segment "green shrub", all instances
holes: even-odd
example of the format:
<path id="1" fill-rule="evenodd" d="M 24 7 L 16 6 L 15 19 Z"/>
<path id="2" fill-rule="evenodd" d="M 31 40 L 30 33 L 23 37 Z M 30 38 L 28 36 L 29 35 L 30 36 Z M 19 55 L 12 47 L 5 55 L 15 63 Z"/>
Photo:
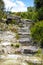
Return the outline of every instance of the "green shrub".
<path id="1" fill-rule="evenodd" d="M 43 37 L 43 21 L 38 21 L 40 22 L 36 22 L 31 28 L 31 35 L 33 39 L 33 41 L 38 43 L 39 46 L 43 44 L 43 39 L 42 41 Z"/>
<path id="2" fill-rule="evenodd" d="M 34 11 L 36 12 L 33 12 L 32 19 L 35 23 L 36 22 L 38 21 L 38 12 Z"/>
<path id="3" fill-rule="evenodd" d="M 16 39 L 19 39 L 19 36 L 17 32 L 16 35 Z"/>
<path id="4" fill-rule="evenodd" d="M 18 48 L 20 47 L 20 44 L 18 43 L 14 46 Z"/>
<path id="5" fill-rule="evenodd" d="M 0 38 L 0 43 L 2 41 Z"/>
<path id="6" fill-rule="evenodd" d="M 42 53 L 41 49 L 39 49 L 35 55 L 39 57 L 40 57 Z"/>
<path id="7" fill-rule="evenodd" d="M 43 48 L 43 38 L 41 41 L 41 48 Z"/>
<path id="8" fill-rule="evenodd" d="M 12 43 L 11 46 L 14 46 Z"/>
<path id="9" fill-rule="evenodd" d="M 11 24 L 17 24 L 16 20 L 12 20 Z"/>
<path id="10" fill-rule="evenodd" d="M 20 46 L 20 44 L 18 43 L 11 43 L 11 46 L 14 47 L 19 48 Z"/>
<path id="11" fill-rule="evenodd" d="M 21 27 L 24 25 L 20 23 L 19 24 L 18 26 Z"/>

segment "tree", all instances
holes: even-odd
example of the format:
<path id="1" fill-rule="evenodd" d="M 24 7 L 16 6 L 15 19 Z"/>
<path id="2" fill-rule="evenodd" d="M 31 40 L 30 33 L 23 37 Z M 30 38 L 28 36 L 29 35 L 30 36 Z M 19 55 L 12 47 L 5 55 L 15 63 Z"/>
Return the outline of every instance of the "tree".
<path id="1" fill-rule="evenodd" d="M 4 10 L 4 4 L 3 0 L 0 0 L 0 20 L 2 18 Z"/>
<path id="2" fill-rule="evenodd" d="M 31 12 L 35 11 L 35 7 L 27 7 L 27 11 L 30 12 Z"/>
<path id="3" fill-rule="evenodd" d="M 43 0 L 36 0 L 34 1 L 36 9 L 36 10 L 38 13 L 39 20 L 43 20 Z"/>

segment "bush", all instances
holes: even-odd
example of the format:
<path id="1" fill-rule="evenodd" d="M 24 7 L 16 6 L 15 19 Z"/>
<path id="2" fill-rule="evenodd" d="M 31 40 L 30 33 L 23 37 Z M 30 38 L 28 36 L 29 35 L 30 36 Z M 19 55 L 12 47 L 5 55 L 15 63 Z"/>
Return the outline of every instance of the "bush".
<path id="1" fill-rule="evenodd" d="M 14 46 L 12 43 L 11 46 Z"/>
<path id="2" fill-rule="evenodd" d="M 43 21 L 40 21 L 36 23 L 31 27 L 31 33 L 33 40 L 33 41 L 38 43 L 38 45 L 42 45 L 43 43 L 43 39 L 42 41 L 43 37 Z"/>
<path id="3" fill-rule="evenodd" d="M 43 38 L 41 41 L 41 48 L 43 48 Z"/>
<path id="4" fill-rule="evenodd" d="M 41 49 L 39 49 L 36 54 L 36 56 L 39 56 L 40 57 L 42 53 Z"/>
<path id="5" fill-rule="evenodd" d="M 38 21 L 38 12 L 34 11 L 36 12 L 33 12 L 32 19 L 35 23 L 36 22 Z"/>
<path id="6" fill-rule="evenodd" d="M 11 46 L 14 47 L 19 48 L 20 46 L 20 44 L 19 43 L 15 43 L 13 44 L 12 42 Z"/>
<path id="7" fill-rule="evenodd" d="M 19 36 L 17 32 L 16 35 L 16 39 L 19 39 Z"/>
<path id="8" fill-rule="evenodd" d="M 11 23 L 12 24 L 17 24 L 17 21 L 16 20 L 12 20 Z"/>
<path id="9" fill-rule="evenodd" d="M 18 48 L 20 47 L 20 44 L 18 43 L 14 46 Z"/>

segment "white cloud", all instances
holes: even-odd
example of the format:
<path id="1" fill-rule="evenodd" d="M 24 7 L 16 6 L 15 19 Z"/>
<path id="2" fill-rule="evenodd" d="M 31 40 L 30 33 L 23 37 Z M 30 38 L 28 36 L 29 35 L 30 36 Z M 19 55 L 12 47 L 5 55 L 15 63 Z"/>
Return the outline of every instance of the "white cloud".
<path id="1" fill-rule="evenodd" d="M 2 0 L 4 1 L 6 10 L 14 12 L 18 12 L 27 11 L 27 8 L 23 2 L 19 0 L 17 0 L 14 2 L 13 3 L 14 0 Z"/>

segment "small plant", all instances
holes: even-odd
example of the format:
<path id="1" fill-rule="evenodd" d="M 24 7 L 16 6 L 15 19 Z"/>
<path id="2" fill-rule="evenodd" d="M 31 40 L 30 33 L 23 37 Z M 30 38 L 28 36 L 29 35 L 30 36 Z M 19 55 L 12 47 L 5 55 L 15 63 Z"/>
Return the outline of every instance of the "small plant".
<path id="1" fill-rule="evenodd" d="M 11 46 L 14 47 L 19 48 L 20 46 L 20 44 L 18 43 L 13 44 L 12 42 Z"/>
<path id="2" fill-rule="evenodd" d="M 14 46 L 18 48 L 20 47 L 20 44 L 18 43 Z"/>
<path id="3" fill-rule="evenodd" d="M 19 36 L 16 32 L 16 39 L 19 39 Z"/>
<path id="4" fill-rule="evenodd" d="M 0 38 L 0 43 L 2 41 Z"/>
<path id="5" fill-rule="evenodd" d="M 23 26 L 20 22 L 18 26 L 21 27 Z"/>
<path id="6" fill-rule="evenodd" d="M 35 55 L 39 57 L 40 57 L 42 53 L 40 48 Z"/>
<path id="7" fill-rule="evenodd" d="M 11 46 L 14 46 L 14 44 L 11 44 Z"/>

